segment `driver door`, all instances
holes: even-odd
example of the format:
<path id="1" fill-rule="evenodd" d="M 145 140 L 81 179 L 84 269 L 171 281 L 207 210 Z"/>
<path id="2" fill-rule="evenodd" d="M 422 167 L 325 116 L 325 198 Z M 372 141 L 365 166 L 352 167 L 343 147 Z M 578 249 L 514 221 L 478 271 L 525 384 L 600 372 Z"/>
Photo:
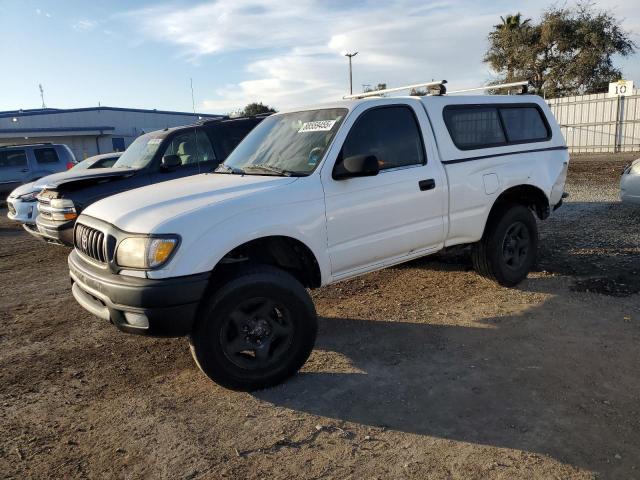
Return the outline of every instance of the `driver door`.
<path id="1" fill-rule="evenodd" d="M 426 113 L 414 110 L 409 104 L 375 106 L 363 112 L 353 124 L 342 146 L 338 159 L 356 155 L 375 155 L 381 171 L 375 176 L 337 180 L 323 175 L 325 195 L 328 247 L 332 269 L 332 276 L 337 279 L 344 278 L 389 264 L 401 261 L 404 257 L 442 248 L 444 236 L 445 189 L 441 170 L 437 161 L 428 161 L 418 115 L 427 120 Z"/>

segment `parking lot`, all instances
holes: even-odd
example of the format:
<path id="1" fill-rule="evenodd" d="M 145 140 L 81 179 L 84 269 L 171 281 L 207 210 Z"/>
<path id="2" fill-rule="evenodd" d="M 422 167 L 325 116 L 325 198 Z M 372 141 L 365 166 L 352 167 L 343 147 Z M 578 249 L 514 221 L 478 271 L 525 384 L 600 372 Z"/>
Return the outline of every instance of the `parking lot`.
<path id="1" fill-rule="evenodd" d="M 68 249 L 41 244 L 6 219 L 6 209 L 0 221 L 0 403 L 0 473 L 7 478 L 425 478 L 640 478 L 640 209 L 618 203 L 618 180 L 623 167 L 633 156 L 576 157 L 571 163 L 567 203 L 540 227 L 540 249 L 537 269 L 517 289 L 506 289 L 481 279 L 472 271 L 467 251 L 458 250 L 368 275 L 312 292 L 321 320 L 317 346 L 301 373 L 277 388 L 251 394 L 231 392 L 211 382 L 195 368 L 185 339 L 151 339 L 126 335 L 85 312 L 71 297 L 66 260 Z"/>

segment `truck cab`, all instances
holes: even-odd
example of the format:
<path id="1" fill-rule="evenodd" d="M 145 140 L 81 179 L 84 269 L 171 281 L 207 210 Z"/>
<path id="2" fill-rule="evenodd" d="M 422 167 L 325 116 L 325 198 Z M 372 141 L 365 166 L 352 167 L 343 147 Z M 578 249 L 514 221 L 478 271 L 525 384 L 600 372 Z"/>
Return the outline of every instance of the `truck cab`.
<path id="1" fill-rule="evenodd" d="M 189 336 L 195 362 L 210 378 L 231 389 L 250 390 L 275 385 L 297 371 L 312 351 L 317 327 L 316 314 L 308 290 L 440 251 L 453 245 L 469 245 L 477 273 L 510 288 L 522 281 L 535 263 L 538 239 L 536 218 L 543 221 L 561 204 L 569 157 L 560 129 L 542 98 L 531 95 L 487 96 L 425 96 L 360 98 L 282 112 L 271 116 L 249 134 L 214 173 L 153 186 L 118 195 L 92 205 L 79 217 L 69 263 L 75 299 L 99 318 L 112 321 L 122 331 L 146 335 Z"/>

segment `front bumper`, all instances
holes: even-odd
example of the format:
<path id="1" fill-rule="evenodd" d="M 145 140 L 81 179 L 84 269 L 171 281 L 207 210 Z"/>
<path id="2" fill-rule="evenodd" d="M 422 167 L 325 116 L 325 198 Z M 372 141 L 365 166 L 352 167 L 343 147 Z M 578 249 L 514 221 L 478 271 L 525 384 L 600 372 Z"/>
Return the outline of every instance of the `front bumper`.
<path id="1" fill-rule="evenodd" d="M 120 331 L 149 336 L 185 336 L 191 332 L 198 307 L 208 285 L 210 273 L 206 273 L 158 280 L 120 275 L 88 264 L 83 260 L 75 249 L 70 255 L 68 261 L 74 298 L 89 312 L 104 320 L 110 320 Z"/>
<path id="2" fill-rule="evenodd" d="M 73 229 L 74 231 L 75 220 L 63 222 L 59 222 L 44 218 L 42 215 L 38 215 L 36 221 L 37 229 L 43 239 L 50 242 L 62 244 L 68 246 L 73 246 Z"/>
<path id="3" fill-rule="evenodd" d="M 620 198 L 623 203 L 626 203 L 640 205 L 640 175 L 635 175 L 630 173 L 626 173 L 622 175 L 620 183 Z"/>
<path id="4" fill-rule="evenodd" d="M 9 197 L 7 200 L 7 204 L 8 210 L 7 217 L 11 220 L 23 223 L 24 224 L 35 224 L 38 215 L 37 202 L 35 201 L 26 202 L 19 199 Z"/>

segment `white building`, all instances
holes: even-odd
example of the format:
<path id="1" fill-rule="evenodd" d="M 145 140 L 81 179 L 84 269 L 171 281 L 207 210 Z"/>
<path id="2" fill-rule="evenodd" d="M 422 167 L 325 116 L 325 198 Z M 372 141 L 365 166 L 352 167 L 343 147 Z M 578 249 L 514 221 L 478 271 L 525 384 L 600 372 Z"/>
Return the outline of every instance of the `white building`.
<path id="1" fill-rule="evenodd" d="M 222 115 L 217 115 L 166 111 L 108 107 L 93 107 L 89 108 L 61 109 L 52 108 L 8 111 L 0 112 L 0 146 L 5 145 L 49 142 L 66 144 L 70 147 L 78 160 L 97 154 L 123 150 L 141 134 L 164 128 L 194 123 L 200 119 L 222 118 Z"/>

